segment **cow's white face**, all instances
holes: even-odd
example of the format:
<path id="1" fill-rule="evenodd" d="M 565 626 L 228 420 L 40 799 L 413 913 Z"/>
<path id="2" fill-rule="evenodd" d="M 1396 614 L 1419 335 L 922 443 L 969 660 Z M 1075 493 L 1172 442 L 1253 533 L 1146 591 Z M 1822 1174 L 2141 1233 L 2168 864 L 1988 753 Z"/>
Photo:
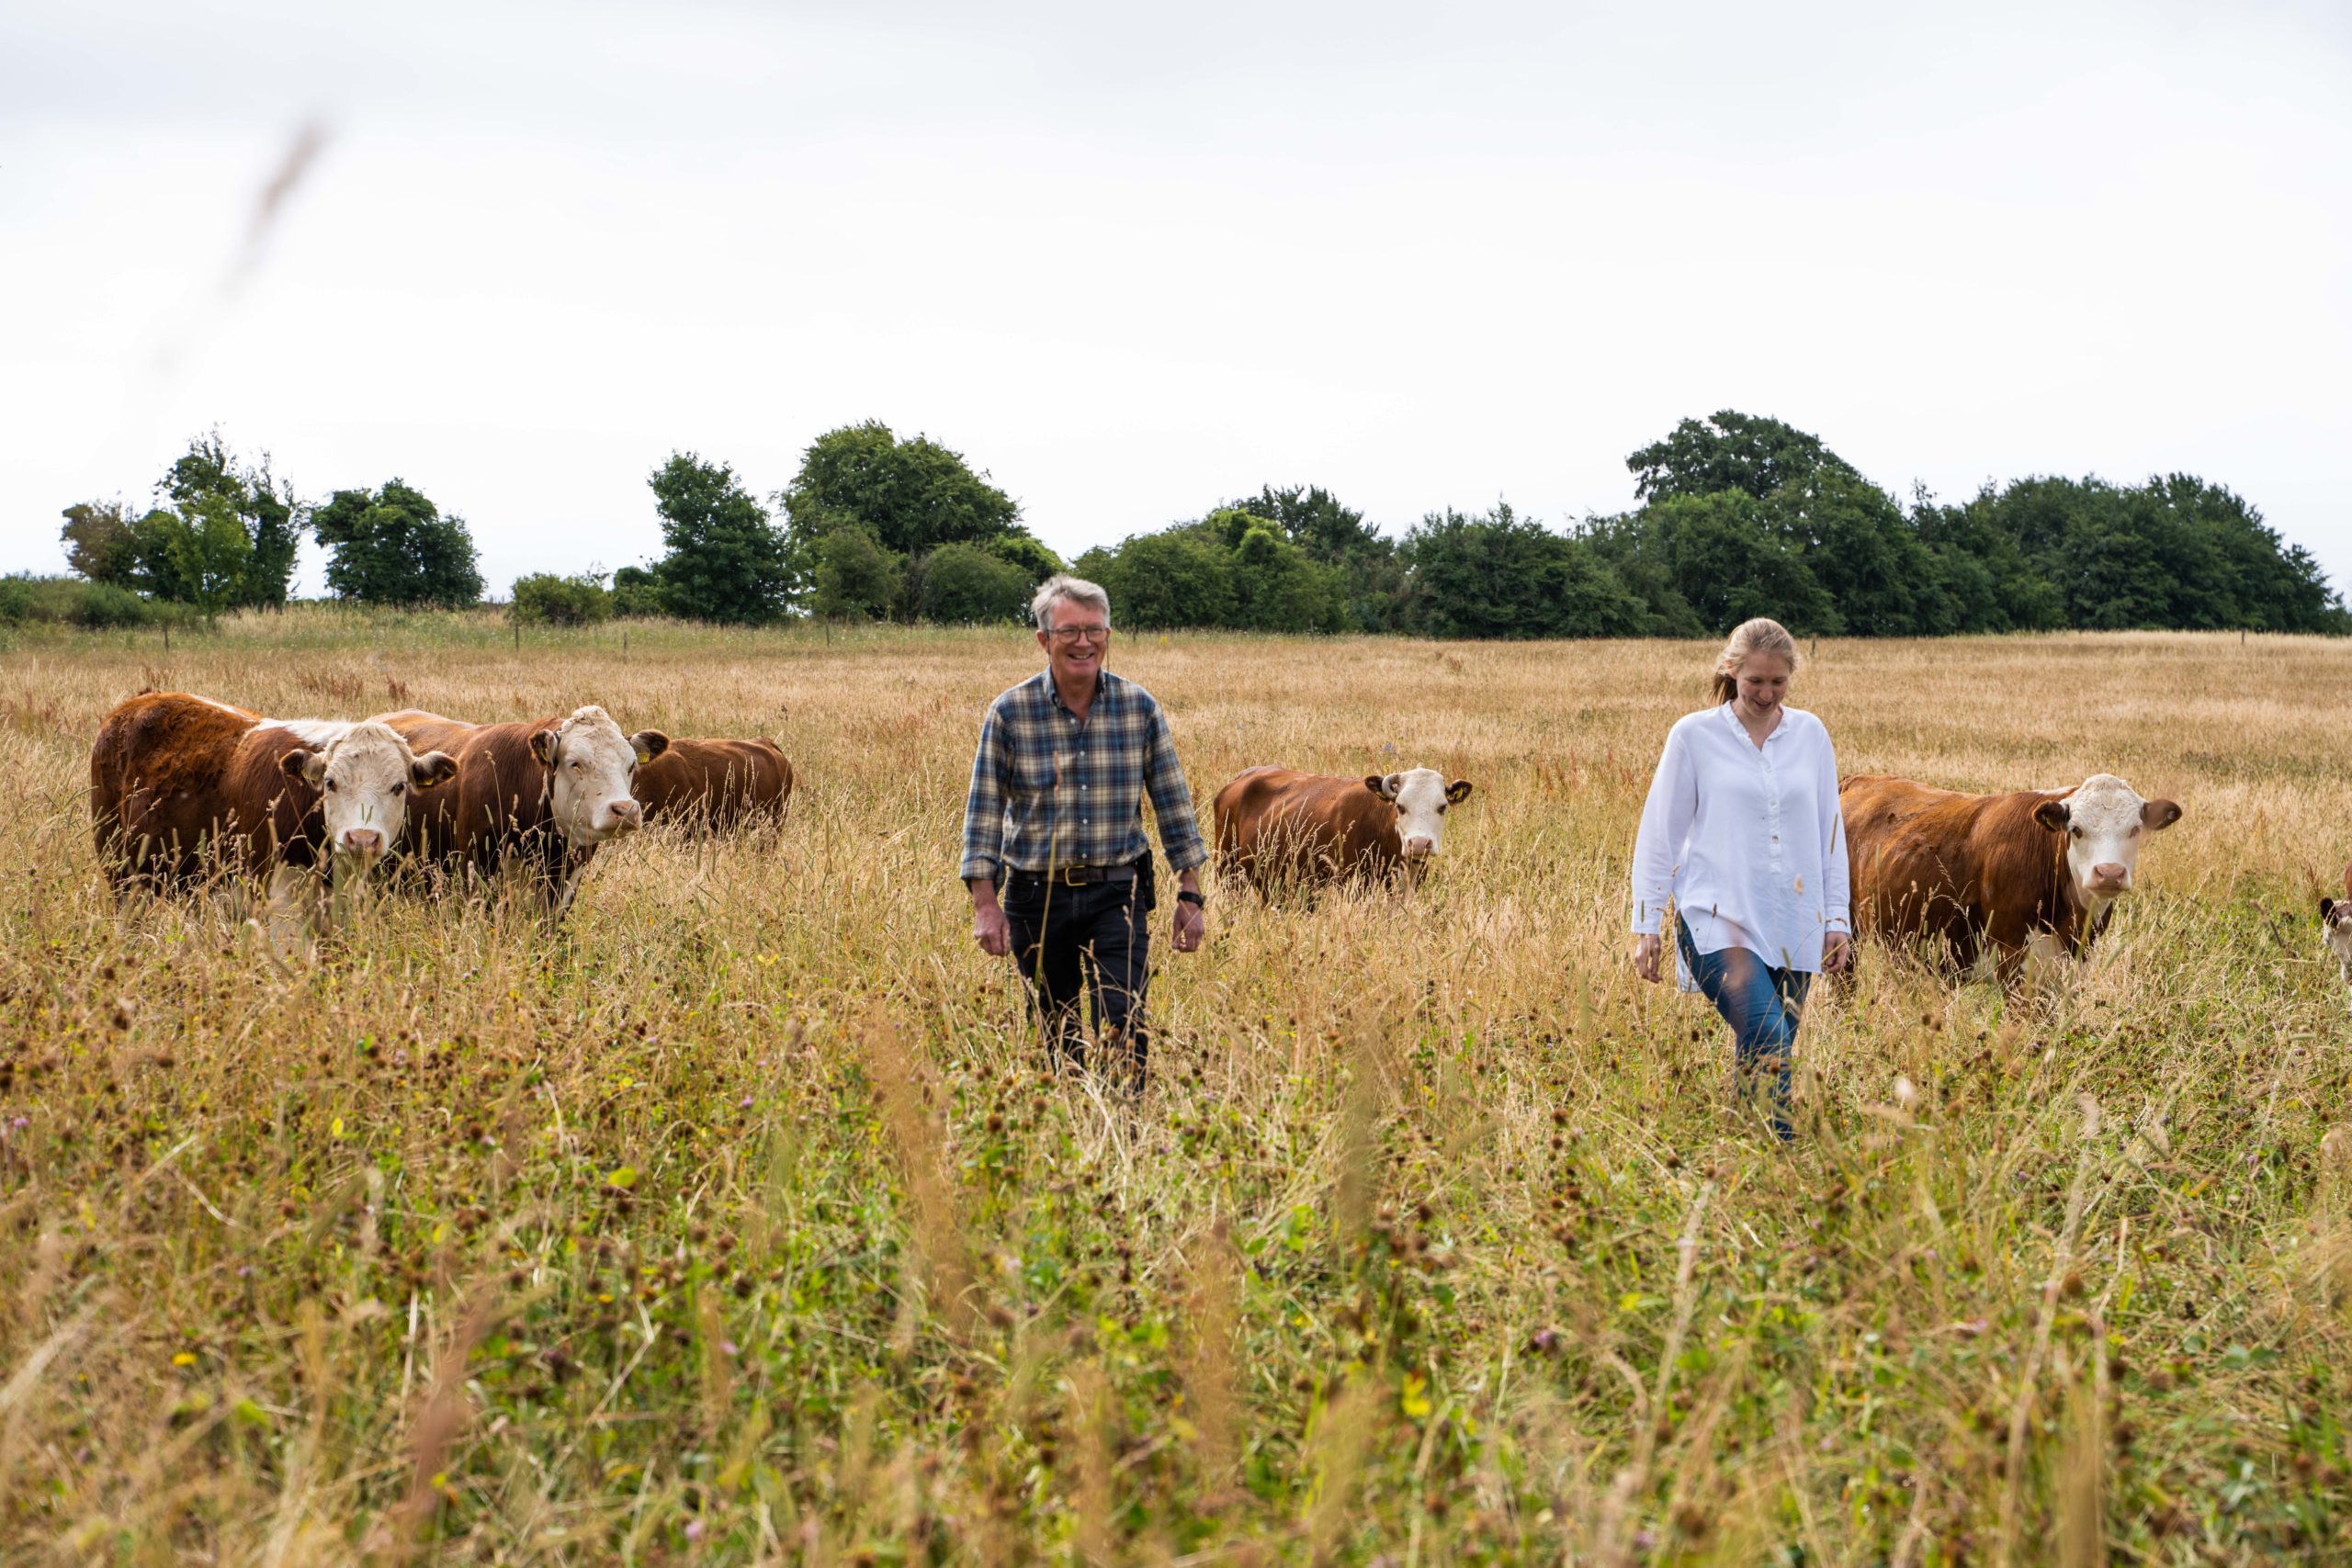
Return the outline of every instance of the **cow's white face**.
<path id="1" fill-rule="evenodd" d="M 568 843 L 576 847 L 594 845 L 641 827 L 642 812 L 631 791 L 636 768 L 668 749 L 668 737 L 654 729 L 626 737 L 601 705 L 582 706 L 558 727 L 535 732 L 530 739 L 534 753 L 551 773 L 551 809 L 558 829 Z"/>
<path id="2" fill-rule="evenodd" d="M 2348 979 L 2352 979 L 2352 865 L 2346 868 L 2346 898 L 2341 899 L 2321 897 L 2318 908 L 2322 922 L 2323 945 L 2338 962 Z"/>
<path id="3" fill-rule="evenodd" d="M 2132 889 L 2139 852 L 2147 833 L 2165 829 L 2181 817 L 2181 807 L 2168 800 L 2146 801 L 2119 776 L 2095 774 L 2065 799 L 2042 803 L 2035 817 L 2045 829 L 2066 835 L 2065 854 L 2070 874 L 2084 903 L 2095 917 L 2112 898 Z"/>
<path id="4" fill-rule="evenodd" d="M 1363 783 L 1371 792 L 1394 805 L 1397 817 L 1396 827 L 1405 859 L 1409 863 L 1424 863 L 1436 853 L 1442 841 L 1446 808 L 1467 798 L 1473 788 L 1467 781 L 1455 781 L 1449 785 L 1442 774 L 1432 769 L 1418 768 L 1400 773 L 1368 776 Z"/>
<path id="5" fill-rule="evenodd" d="M 284 772 L 319 792 L 325 841 L 336 868 L 350 866 L 363 873 L 401 838 L 413 792 L 436 787 L 458 773 L 457 761 L 440 750 L 416 756 L 403 738 L 382 723 L 360 723 L 331 730 L 320 726 L 304 727 L 297 732 L 320 748 L 290 750 L 280 760 Z"/>

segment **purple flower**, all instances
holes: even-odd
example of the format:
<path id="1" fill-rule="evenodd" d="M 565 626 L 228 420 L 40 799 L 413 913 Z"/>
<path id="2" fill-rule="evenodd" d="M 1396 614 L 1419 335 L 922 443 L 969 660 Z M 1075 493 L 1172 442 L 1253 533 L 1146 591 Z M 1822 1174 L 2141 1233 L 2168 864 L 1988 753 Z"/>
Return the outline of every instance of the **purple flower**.
<path id="1" fill-rule="evenodd" d="M 740 1354 L 740 1347 L 730 1339 L 722 1339 L 718 1345 L 723 1353 L 729 1357 L 734 1357 Z"/>
<path id="2" fill-rule="evenodd" d="M 697 1519 L 687 1522 L 684 1533 L 688 1540 L 699 1540 L 704 1533 L 705 1526 L 702 1520 Z"/>

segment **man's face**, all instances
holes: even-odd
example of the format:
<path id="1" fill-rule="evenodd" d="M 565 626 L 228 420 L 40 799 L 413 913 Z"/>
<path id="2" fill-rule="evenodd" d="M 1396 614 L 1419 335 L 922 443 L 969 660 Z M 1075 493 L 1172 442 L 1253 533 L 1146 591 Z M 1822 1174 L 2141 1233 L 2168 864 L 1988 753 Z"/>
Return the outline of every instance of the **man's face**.
<path id="1" fill-rule="evenodd" d="M 1066 692 L 1090 690 L 1101 671 L 1110 635 L 1106 615 L 1065 598 L 1054 601 L 1047 617 L 1048 626 L 1035 634 L 1045 650 L 1057 685 Z"/>

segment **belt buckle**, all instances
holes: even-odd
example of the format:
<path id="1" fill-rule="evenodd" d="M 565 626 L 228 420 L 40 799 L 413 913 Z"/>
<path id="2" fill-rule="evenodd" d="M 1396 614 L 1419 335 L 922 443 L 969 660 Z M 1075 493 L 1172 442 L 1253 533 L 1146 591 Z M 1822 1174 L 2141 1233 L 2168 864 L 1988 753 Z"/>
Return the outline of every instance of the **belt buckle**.
<path id="1" fill-rule="evenodd" d="M 1055 871 L 1054 879 L 1068 887 L 1078 888 L 1086 885 L 1086 881 L 1076 874 L 1088 868 L 1080 867 L 1064 866 Z"/>

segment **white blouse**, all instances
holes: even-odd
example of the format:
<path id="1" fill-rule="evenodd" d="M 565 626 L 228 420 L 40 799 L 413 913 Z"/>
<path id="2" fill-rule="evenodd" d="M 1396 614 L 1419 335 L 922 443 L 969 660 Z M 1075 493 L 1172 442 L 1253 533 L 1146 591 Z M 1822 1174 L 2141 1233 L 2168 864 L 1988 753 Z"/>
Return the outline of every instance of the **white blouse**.
<path id="1" fill-rule="evenodd" d="M 1745 946 L 1771 965 L 1812 974 L 1820 970 L 1826 933 L 1849 931 L 1849 858 L 1839 804 L 1836 759 L 1826 728 L 1809 712 L 1786 707 L 1761 749 L 1752 742 L 1730 704 L 1683 716 L 1669 732 L 1641 818 L 1633 863 L 1633 931 L 1661 935 L 1669 895 L 1702 953 Z M 1682 987 L 1692 986 L 1678 957 Z"/>

